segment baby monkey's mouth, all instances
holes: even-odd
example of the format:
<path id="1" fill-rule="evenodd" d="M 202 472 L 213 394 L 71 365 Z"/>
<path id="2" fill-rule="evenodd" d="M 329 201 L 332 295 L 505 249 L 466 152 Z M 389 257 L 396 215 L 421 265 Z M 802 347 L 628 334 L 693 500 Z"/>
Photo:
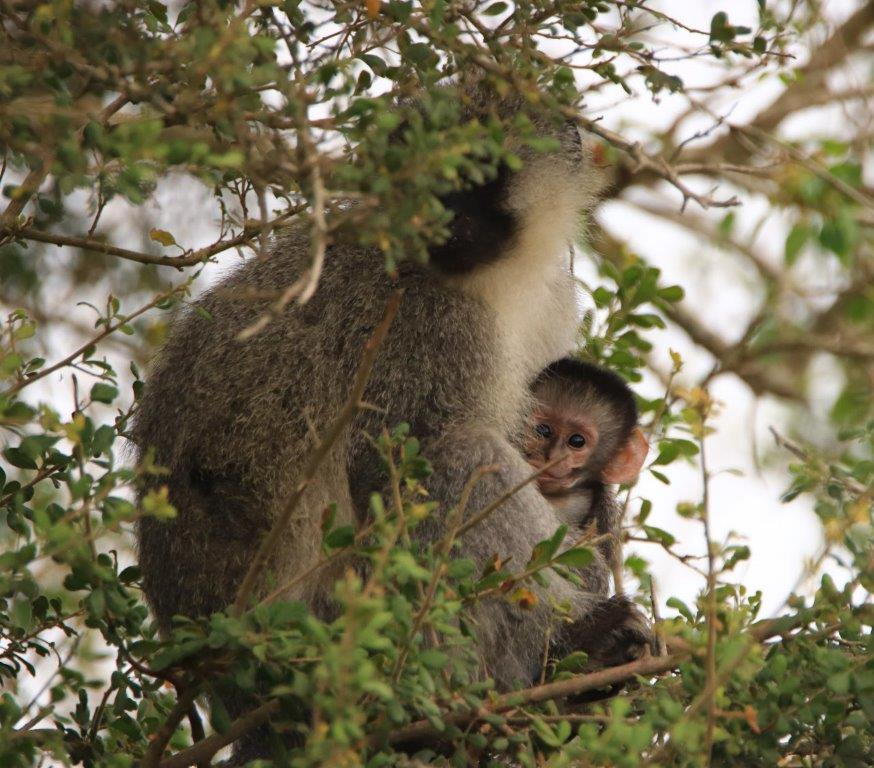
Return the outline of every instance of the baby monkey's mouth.
<path id="1" fill-rule="evenodd" d="M 551 492 L 566 489 L 573 485 L 575 481 L 575 474 L 570 470 L 564 471 L 562 475 L 555 472 L 563 472 L 557 467 L 551 467 L 542 471 L 537 478 L 537 483 L 541 490 L 545 492 Z M 534 469 L 538 470 L 548 466 L 549 462 L 545 462 L 534 459 L 530 454 L 525 456 L 526 460 Z"/>

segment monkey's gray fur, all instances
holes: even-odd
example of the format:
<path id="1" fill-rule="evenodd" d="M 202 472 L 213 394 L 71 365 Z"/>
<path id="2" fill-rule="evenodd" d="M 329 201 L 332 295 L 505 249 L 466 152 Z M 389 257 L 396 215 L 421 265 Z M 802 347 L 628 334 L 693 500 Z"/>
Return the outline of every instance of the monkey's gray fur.
<path id="1" fill-rule="evenodd" d="M 153 448 L 155 461 L 170 472 L 153 480 L 153 487 L 166 483 L 179 514 L 172 522 L 143 519 L 137 532 L 145 592 L 162 626 L 167 627 L 173 614 L 201 615 L 229 605 L 264 533 L 295 486 L 303 463 L 313 446 L 307 422 L 321 429 L 331 422 L 345 400 L 364 345 L 381 318 L 389 295 L 398 285 L 405 291 L 399 312 L 379 352 L 364 398 L 386 412 L 362 411 L 317 472 L 269 567 L 280 585 L 312 564 L 319 557 L 321 511 L 328 502 L 338 502 L 337 524 L 360 524 L 368 493 L 381 487 L 372 447 L 363 435 L 379 433 L 382 424 L 410 423 L 435 471 L 428 490 L 441 509 L 420 535 L 440 535 L 444 512 L 455 503 L 474 468 L 499 463 L 502 471 L 485 477 L 474 489 L 468 510 L 480 510 L 531 472 L 509 438 L 521 428 L 529 403 L 529 383 L 546 364 L 572 349 L 576 327 L 575 290 L 568 268 L 568 249 L 598 182 L 573 125 L 560 135 L 562 153 L 526 156 L 523 170 L 507 176 L 492 201 L 515 225 L 504 241 L 463 269 L 402 265 L 395 283 L 382 271 L 380 254 L 354 246 L 330 245 L 318 290 L 305 306 L 290 305 L 260 333 L 244 342 L 234 337 L 266 311 L 269 302 L 230 298 L 249 289 L 268 293 L 283 290 L 310 266 L 308 237 L 297 228 L 278 235 L 266 260 L 252 259 L 197 301 L 209 316 L 191 311 L 180 315 L 149 376 L 132 435 L 141 454 Z M 478 646 L 487 668 L 501 688 L 535 682 L 554 601 L 566 602 L 591 635 L 591 618 L 609 612 L 614 624 L 639 621 L 630 605 L 613 603 L 551 575 L 536 607 L 524 611 L 502 600 L 487 601 L 477 609 Z M 561 521 L 532 483 L 462 537 L 461 552 L 483 566 L 495 552 L 522 568 L 536 543 L 552 535 Z M 286 595 L 305 600 L 321 615 L 330 614 L 329 591 L 338 573 L 323 569 Z M 472 229 L 467 219 L 464 230 L 455 230 L 442 254 L 443 265 L 465 250 Z"/>

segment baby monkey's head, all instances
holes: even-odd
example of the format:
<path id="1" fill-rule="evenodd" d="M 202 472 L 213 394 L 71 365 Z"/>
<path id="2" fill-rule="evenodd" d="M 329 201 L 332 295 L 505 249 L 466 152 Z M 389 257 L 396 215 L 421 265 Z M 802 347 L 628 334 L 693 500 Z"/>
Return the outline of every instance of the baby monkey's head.
<path id="1" fill-rule="evenodd" d="M 648 444 L 637 424 L 638 415 L 633 393 L 619 376 L 601 367 L 569 358 L 564 358 L 552 364 L 541 373 L 532 386 L 535 405 L 523 446 L 527 461 L 536 469 L 556 461 L 538 479 L 538 484 L 544 495 L 559 495 L 592 483 L 631 483 L 637 478 L 648 451 Z"/>

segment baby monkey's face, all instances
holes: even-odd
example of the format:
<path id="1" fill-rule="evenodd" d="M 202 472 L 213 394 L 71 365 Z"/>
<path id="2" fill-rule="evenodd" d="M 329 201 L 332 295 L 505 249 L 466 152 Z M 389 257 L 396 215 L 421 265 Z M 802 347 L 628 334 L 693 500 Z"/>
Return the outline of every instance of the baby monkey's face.
<path id="1" fill-rule="evenodd" d="M 555 462 L 538 477 L 538 485 L 544 494 L 553 494 L 569 489 L 585 478 L 586 468 L 597 449 L 599 434 L 596 423 L 584 414 L 557 410 L 542 404 L 536 408 L 531 417 L 523 446 L 526 459 L 533 468 L 540 468 Z"/>

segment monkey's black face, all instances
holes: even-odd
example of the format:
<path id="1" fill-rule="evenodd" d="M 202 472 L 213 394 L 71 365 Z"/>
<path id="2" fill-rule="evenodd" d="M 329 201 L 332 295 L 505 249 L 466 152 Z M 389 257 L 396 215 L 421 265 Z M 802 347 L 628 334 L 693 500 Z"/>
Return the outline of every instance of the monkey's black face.
<path id="1" fill-rule="evenodd" d="M 599 432 L 596 424 L 584 414 L 573 414 L 542 406 L 532 416 L 529 432 L 525 439 L 524 450 L 526 459 L 531 466 L 538 468 L 549 466 L 538 479 L 538 485 L 544 494 L 556 494 L 569 489 L 589 478 L 587 469 L 591 464 L 599 442 Z"/>
<path id="2" fill-rule="evenodd" d="M 445 208 L 454 215 L 449 225 L 450 235 L 445 242 L 430 249 L 430 261 L 442 271 L 451 274 L 463 274 L 483 265 L 496 262 L 512 243 L 517 231 L 516 217 L 506 208 L 510 175 L 509 169 L 502 165 L 495 179 L 483 185 L 447 194 L 441 200 Z"/>

